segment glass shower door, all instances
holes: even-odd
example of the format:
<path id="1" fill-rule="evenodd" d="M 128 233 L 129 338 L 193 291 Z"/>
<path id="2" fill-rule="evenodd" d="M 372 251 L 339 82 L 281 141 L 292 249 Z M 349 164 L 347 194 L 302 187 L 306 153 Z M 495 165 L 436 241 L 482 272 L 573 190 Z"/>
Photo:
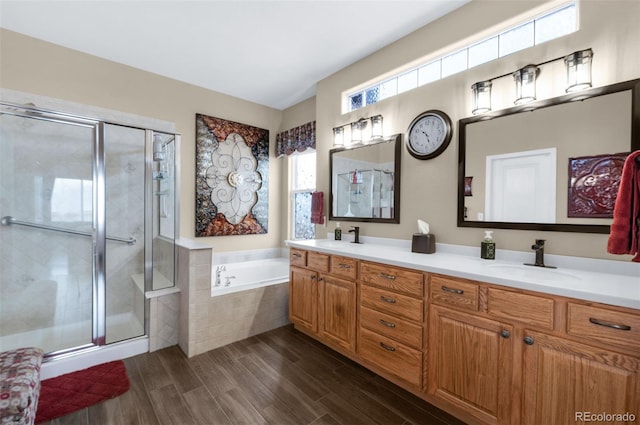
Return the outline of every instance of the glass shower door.
<path id="1" fill-rule="evenodd" d="M 117 235 L 131 242 L 125 243 L 106 239 L 106 286 L 106 344 L 112 343 L 144 335 L 145 303 L 145 156 L 145 130 L 117 125 L 105 124 L 104 128 L 106 217 L 106 231 L 108 235 Z"/>
<path id="2" fill-rule="evenodd" d="M 0 115 L 0 213 L 2 224 L 0 231 L 0 351 L 25 346 L 39 346 L 46 352 L 58 352 L 94 343 L 92 327 L 94 269 L 93 264 L 94 201 L 95 195 L 93 157 L 96 135 L 95 124 L 41 119 L 42 115 L 27 112 L 24 116 Z"/>

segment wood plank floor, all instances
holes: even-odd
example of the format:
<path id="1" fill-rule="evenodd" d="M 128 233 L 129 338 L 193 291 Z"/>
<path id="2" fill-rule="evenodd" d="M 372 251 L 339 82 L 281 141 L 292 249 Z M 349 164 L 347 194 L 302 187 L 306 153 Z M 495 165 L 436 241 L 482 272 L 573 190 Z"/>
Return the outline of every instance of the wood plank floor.
<path id="1" fill-rule="evenodd" d="M 46 423 L 44 425 L 145 425 L 149 424 L 170 425 L 252 425 L 256 424 L 281 425 L 462 425 L 465 424 L 295 330 L 290 326 L 286 326 L 188 359 L 177 346 L 129 358 L 125 362 L 131 383 L 131 389 L 121 396 Z"/>

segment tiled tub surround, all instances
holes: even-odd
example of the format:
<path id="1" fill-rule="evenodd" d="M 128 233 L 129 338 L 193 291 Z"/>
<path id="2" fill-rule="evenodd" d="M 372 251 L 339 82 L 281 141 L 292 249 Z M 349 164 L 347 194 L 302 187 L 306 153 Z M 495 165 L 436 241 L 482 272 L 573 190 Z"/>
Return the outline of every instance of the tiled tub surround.
<path id="1" fill-rule="evenodd" d="M 534 261 L 535 252 L 497 250 L 496 260 L 480 260 L 480 248 L 439 244 L 434 254 L 411 253 L 411 241 L 384 238 L 366 237 L 360 238 L 364 243 L 358 245 L 351 243 L 347 240 L 337 241 L 326 239 L 320 239 L 305 241 L 287 241 L 287 246 L 308 250 L 340 255 L 397 266 L 496 284 L 519 289 L 527 290 L 597 302 L 616 306 L 640 309 L 640 264 L 629 262 L 564 256 L 549 254 L 545 255 L 545 263 L 558 269 L 546 269 L 522 265 Z"/>
<path id="2" fill-rule="evenodd" d="M 193 241 L 181 239 L 178 248 L 178 282 L 181 293 L 178 343 L 182 350 L 190 357 L 213 349 L 284 325 L 288 323 L 288 281 L 270 286 L 265 286 L 244 291 L 212 297 L 212 280 L 215 264 L 258 260 L 277 257 L 282 255 L 281 249 L 247 251 L 213 254 L 212 248 Z"/>

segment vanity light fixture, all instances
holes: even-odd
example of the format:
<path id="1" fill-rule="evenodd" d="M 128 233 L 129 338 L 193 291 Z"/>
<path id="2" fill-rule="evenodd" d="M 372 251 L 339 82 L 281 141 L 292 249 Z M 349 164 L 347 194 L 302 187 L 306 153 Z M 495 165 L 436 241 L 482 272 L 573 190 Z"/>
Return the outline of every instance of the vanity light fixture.
<path id="1" fill-rule="evenodd" d="M 491 98 L 492 81 L 509 76 L 513 76 L 516 86 L 516 94 L 515 105 L 521 105 L 536 100 L 536 80 L 541 71 L 541 67 L 556 61 L 564 60 L 566 70 L 567 86 L 566 93 L 583 90 L 591 87 L 591 66 L 593 54 L 592 49 L 577 51 L 571 54 L 546 61 L 538 64 L 530 64 L 516 71 L 505 74 L 483 81 L 475 83 L 471 86 L 472 92 L 472 115 L 478 115 L 492 111 Z"/>
<path id="2" fill-rule="evenodd" d="M 355 122 L 351 123 L 351 144 L 354 144 L 362 142 L 362 133 L 360 120 Z"/>
<path id="3" fill-rule="evenodd" d="M 516 87 L 516 99 L 514 102 L 515 105 L 521 105 L 536 100 L 536 79 L 540 69 L 534 65 L 528 65 L 523 68 L 513 73 Z"/>
<path id="4" fill-rule="evenodd" d="M 357 144 L 367 144 L 377 142 L 384 138 L 383 131 L 383 116 L 379 114 L 374 116 L 360 119 L 354 122 L 333 128 L 333 147 L 342 147 Z M 351 128 L 349 137 L 345 137 L 345 127 Z"/>
<path id="5" fill-rule="evenodd" d="M 591 65 L 593 53 L 591 49 L 585 49 L 587 50 L 578 51 L 564 57 L 564 62 L 566 67 L 567 85 L 566 92 L 573 92 L 589 88 L 591 87 Z"/>
<path id="6" fill-rule="evenodd" d="M 333 135 L 334 139 L 333 146 L 336 147 L 340 147 L 344 146 L 344 127 L 334 127 L 333 130 Z"/>
<path id="7" fill-rule="evenodd" d="M 473 106 L 472 113 L 475 115 L 480 114 L 491 111 L 491 95 L 492 81 L 483 81 L 473 84 L 471 87 L 473 95 Z"/>
<path id="8" fill-rule="evenodd" d="M 371 135 L 372 139 L 381 139 L 383 136 L 383 119 L 382 115 L 376 115 L 372 117 L 371 118 Z"/>

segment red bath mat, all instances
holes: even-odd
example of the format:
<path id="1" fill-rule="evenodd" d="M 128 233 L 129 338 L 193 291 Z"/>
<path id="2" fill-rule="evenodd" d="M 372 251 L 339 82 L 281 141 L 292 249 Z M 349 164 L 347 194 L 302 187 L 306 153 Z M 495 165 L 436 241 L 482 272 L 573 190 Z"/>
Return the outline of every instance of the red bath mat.
<path id="1" fill-rule="evenodd" d="M 41 390 L 37 408 L 36 423 L 44 422 L 73 412 L 123 394 L 129 389 L 130 385 L 124 362 L 118 360 L 45 380 L 41 381 Z"/>

